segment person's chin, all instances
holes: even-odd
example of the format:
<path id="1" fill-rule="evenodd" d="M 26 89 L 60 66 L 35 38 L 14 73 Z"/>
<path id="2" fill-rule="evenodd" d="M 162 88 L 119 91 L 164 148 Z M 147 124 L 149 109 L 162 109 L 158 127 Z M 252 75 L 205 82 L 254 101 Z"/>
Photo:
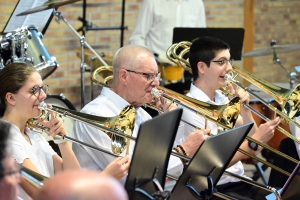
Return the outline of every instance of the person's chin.
<path id="1" fill-rule="evenodd" d="M 40 109 L 36 108 L 38 110 L 35 110 L 34 114 L 34 118 L 36 118 L 40 116 L 42 112 L 41 111 Z"/>

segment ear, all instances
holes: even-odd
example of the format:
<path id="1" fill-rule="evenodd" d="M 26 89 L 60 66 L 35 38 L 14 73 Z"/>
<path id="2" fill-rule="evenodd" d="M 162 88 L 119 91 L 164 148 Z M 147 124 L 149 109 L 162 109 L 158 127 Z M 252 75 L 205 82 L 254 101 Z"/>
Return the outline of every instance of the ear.
<path id="1" fill-rule="evenodd" d="M 122 69 L 120 69 L 118 75 L 119 80 L 122 84 L 127 85 L 128 83 L 128 74 L 126 70 Z"/>
<path id="2" fill-rule="evenodd" d="M 204 74 L 205 70 L 205 68 L 207 68 L 206 64 L 203 62 L 198 62 L 197 65 L 199 75 L 200 74 Z"/>
<path id="3" fill-rule="evenodd" d="M 9 92 L 8 92 L 5 97 L 6 100 L 8 104 L 13 105 L 17 104 L 16 103 L 14 96 L 14 94 Z"/>

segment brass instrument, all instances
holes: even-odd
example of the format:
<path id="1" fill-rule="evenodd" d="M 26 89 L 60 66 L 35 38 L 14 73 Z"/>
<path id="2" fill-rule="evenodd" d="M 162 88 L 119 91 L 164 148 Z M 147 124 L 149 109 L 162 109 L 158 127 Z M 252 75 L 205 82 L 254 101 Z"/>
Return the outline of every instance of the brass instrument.
<path id="1" fill-rule="evenodd" d="M 104 117 L 96 116 L 67 109 L 52 105 L 52 107 L 47 107 L 47 103 L 41 102 L 38 107 L 40 109 L 46 111 L 50 110 L 54 112 L 64 116 L 84 123 L 104 131 L 111 137 L 111 148 L 113 153 L 117 155 L 121 154 L 128 146 L 128 138 L 134 139 L 136 138 L 131 137 L 134 128 L 135 120 L 135 111 L 134 106 L 130 105 L 124 108 L 118 116 L 112 117 Z M 35 128 L 43 130 L 40 123 L 35 119 L 31 119 L 27 124 L 30 128 Z M 60 136 L 64 139 L 72 139 L 72 138 L 62 135 Z M 42 114 L 46 114 L 43 111 Z"/>
<path id="2" fill-rule="evenodd" d="M 285 89 L 261 79 L 258 78 L 246 71 L 237 67 L 233 66 L 233 70 L 240 76 L 255 85 L 263 91 L 272 97 L 280 106 L 282 111 L 286 114 L 286 118 L 288 118 L 293 119 L 295 116 L 300 114 L 300 85 L 298 85 L 293 89 Z"/>
<path id="3" fill-rule="evenodd" d="M 186 70 L 191 73 L 193 73 L 192 72 L 188 59 L 183 58 L 189 51 L 191 43 L 187 41 L 182 41 L 184 42 L 177 43 L 170 46 L 166 53 L 167 57 L 172 61 L 181 66 Z M 274 149 L 270 147 L 267 145 L 255 140 L 248 136 L 246 138 L 251 141 L 252 141 L 265 148 L 289 160 L 297 164 L 299 161 Z M 274 165 L 254 156 L 245 151 L 241 149 L 239 149 L 239 151 L 248 156 L 255 159 L 280 172 L 288 176 L 289 176 L 289 173 L 275 166 Z M 247 104 L 243 103 L 243 105 L 252 111 L 260 117 L 267 121 L 271 120 L 267 118 Z M 282 128 L 280 127 L 276 127 L 276 128 L 292 139 L 297 142 L 300 142 L 299 140 L 289 133 Z M 224 125 L 220 123 L 219 123 L 215 123 L 222 127 Z M 178 54 L 177 51 L 180 48 L 182 48 L 180 52 Z M 273 111 L 279 112 L 276 108 Z M 244 88 L 241 84 L 241 87 L 239 84 L 240 87 Z"/>
<path id="4" fill-rule="evenodd" d="M 212 121 L 218 124 L 226 129 L 230 129 L 234 126 L 238 116 L 240 109 L 240 102 L 239 98 L 232 99 L 227 105 L 220 106 L 216 105 L 212 105 L 205 102 L 202 102 L 184 95 L 175 92 L 159 86 L 157 88 L 153 88 L 151 92 L 155 98 L 160 98 L 161 96 L 183 106 Z M 234 174 L 233 178 L 234 177 L 258 187 L 274 193 L 277 199 L 281 199 L 279 194 L 276 189 L 269 186 L 265 186 L 254 182 Z M 106 87 L 111 87 L 107 82 L 102 82 L 97 80 L 96 76 L 103 71 L 100 67 L 94 70 L 91 77 L 93 81 L 101 86 Z M 288 176 L 291 174 L 261 159 L 256 157 L 249 153 L 241 149 L 238 149 L 243 153 L 248 156 L 256 159 L 265 164 L 269 164 L 275 169 L 283 173 Z M 180 154 L 176 152 L 171 152 L 171 155 L 181 158 L 181 159 L 190 160 L 191 158 Z M 151 103 L 146 105 L 162 113 L 162 110 L 156 107 L 152 101 Z M 256 142 L 264 147 L 268 147 L 268 146 L 253 139 L 249 137 L 249 140 Z M 174 180 L 177 180 L 177 178 L 173 176 L 168 174 L 167 177 Z M 103 80 L 112 80 L 114 75 L 110 75 L 107 79 Z M 215 195 L 222 198 L 225 196 L 219 193 Z M 288 157 L 295 162 L 297 162 L 294 158 Z M 163 90 L 162 94 L 159 90 Z M 282 154 L 281 151 L 277 153 Z M 230 176 L 232 174 L 226 174 Z M 102 77 L 106 77 L 101 75 L 100 75 Z M 185 122 L 184 120 L 181 121 Z"/>
<path id="5" fill-rule="evenodd" d="M 157 98 L 162 97 L 178 104 L 186 108 L 207 119 L 219 125 L 223 129 L 218 131 L 219 132 L 233 128 L 237 119 L 240 109 L 240 103 L 239 98 L 235 98 L 230 101 L 227 105 L 220 106 L 216 105 L 212 105 L 189 97 L 175 92 L 159 86 L 157 88 L 163 91 L 162 93 L 155 88 L 152 89 L 151 94 Z M 263 147 L 297 164 L 299 161 L 291 157 L 280 152 L 275 149 L 248 136 L 247 135 L 247 139 L 254 142 Z M 262 163 L 288 176 L 291 174 L 287 172 L 268 162 L 241 149 L 239 149 L 240 152 L 252 158 L 257 160 Z M 91 77 L 94 81 L 96 78 L 97 73 L 101 73 L 100 67 L 93 72 Z M 153 102 L 146 105 L 152 108 L 161 112 L 161 110 L 155 106 Z M 107 83 L 100 82 L 98 81 L 100 85 L 105 87 L 109 87 Z"/>
<path id="6" fill-rule="evenodd" d="M 293 120 L 294 117 L 299 114 L 299 110 L 298 108 L 300 101 L 300 95 L 299 98 L 300 92 L 298 86 L 293 90 L 288 90 L 267 82 L 263 80 L 257 78 L 252 75 L 244 70 L 241 69 L 233 66 L 233 69 L 236 73 L 244 78 L 249 81 L 253 81 L 253 85 L 254 84 L 268 94 L 277 101 L 280 105 L 283 111 L 278 110 L 277 108 L 273 106 L 269 103 L 265 101 L 246 87 L 241 84 L 236 80 L 233 79 L 229 74 L 225 75 L 225 79 L 237 85 L 245 90 L 258 99 L 272 110 L 282 117 L 285 121 L 286 122 L 290 122 L 294 124 L 298 127 L 300 128 L 300 124 Z M 278 91 L 283 91 L 281 95 Z M 298 139 L 296 142 L 300 144 Z"/>
<path id="7" fill-rule="evenodd" d="M 113 79 L 113 70 L 112 66 L 103 66 L 96 68 L 93 72 L 91 78 L 93 82 L 99 85 L 102 85 L 103 87 L 103 82 L 106 85 L 111 85 L 111 83 Z"/>
<path id="8" fill-rule="evenodd" d="M 296 95 L 300 94 L 299 85 L 295 90 L 291 91 L 280 87 L 257 78 L 252 75 L 244 70 L 240 69 L 236 67 L 232 66 L 236 74 L 232 78 L 228 73 L 225 77 L 227 77 L 228 81 L 233 82 L 260 100 L 260 101 L 282 117 L 283 117 L 285 121 L 291 122 L 300 128 L 300 125 L 289 117 L 290 115 L 294 117 L 298 113 L 298 109 L 290 109 L 300 106 L 298 102 L 300 102 L 300 95 L 299 97 Z M 191 43 L 192 42 L 184 41 L 183 42 L 172 44 L 174 45 L 170 46 L 166 53 L 167 57 L 173 62 L 181 66 L 186 70 L 192 74 L 192 71 L 188 59 L 184 59 L 184 57 L 189 51 Z M 289 116 L 284 113 L 280 111 L 269 103 L 265 101 L 251 91 L 246 87 L 238 83 L 238 81 L 234 80 L 237 76 L 242 74 L 243 78 L 254 84 L 260 88 L 268 94 L 273 98 L 281 105 L 282 109 L 286 107 L 289 108 L 289 113 L 288 111 Z M 275 128 L 288 137 L 300 144 L 300 140 L 295 137 L 281 127 L 279 126 Z M 250 106 L 243 103 L 243 105 L 249 109 L 257 115 L 266 121 L 271 121 L 269 119 L 258 112 Z M 177 51 L 179 47 L 183 48 L 178 55 Z M 294 104 L 297 106 L 292 106 L 293 104 L 293 100 L 295 100 Z M 276 91 L 283 91 L 280 93 Z"/>
<path id="9" fill-rule="evenodd" d="M 21 168 L 21 174 L 25 180 L 25 181 L 29 183 L 34 187 L 37 189 L 38 189 L 44 185 L 44 181 L 48 180 L 49 178 L 40 174 L 29 169 L 23 166 Z"/>
<path id="10" fill-rule="evenodd" d="M 163 97 L 168 96 L 171 101 L 186 107 L 189 108 L 193 107 L 192 111 L 194 111 L 199 114 L 204 114 L 204 117 L 210 118 L 212 120 L 223 124 L 228 127 L 233 128 L 236 122 L 239 113 L 240 107 L 240 102 L 238 97 L 233 99 L 226 105 L 214 105 L 199 101 L 181 94 L 172 91 L 162 87 L 158 85 L 158 87 L 151 90 L 152 95 L 157 97 L 161 95 L 158 89 L 164 91 Z M 102 72 L 108 69 L 106 65 L 98 68 L 94 70 L 91 77 L 94 82 L 102 86 L 106 87 L 110 87 L 110 84 L 108 82 L 104 82 L 97 80 L 97 75 L 98 77 L 100 73 L 100 77 L 104 80 L 113 80 L 113 75 L 109 75 L 108 77 L 101 75 Z M 154 101 L 146 105 L 161 112 L 155 105 Z"/>
<path id="11" fill-rule="evenodd" d="M 237 73 L 233 80 L 237 75 L 241 76 L 248 81 L 253 84 L 272 97 L 280 106 L 283 113 L 282 115 L 275 107 L 265 102 L 261 102 L 269 107 L 273 107 L 271 109 L 278 113 L 281 116 L 288 121 L 291 121 L 295 116 L 300 114 L 300 84 L 293 89 L 285 89 L 261 79 L 254 76 L 250 73 L 244 70 L 232 65 L 233 71 Z M 189 51 L 191 43 L 192 42 L 184 41 L 183 42 L 172 44 L 174 45 L 170 46 L 166 53 L 167 57 L 173 62 L 179 65 L 189 72 L 192 73 L 188 59 L 184 59 L 184 57 Z M 179 47 L 184 49 L 178 54 L 177 51 Z M 248 91 L 250 94 L 255 95 L 250 91 Z M 300 128 L 300 125 L 295 124 Z M 291 122 L 296 123 L 295 120 Z M 262 98 L 257 98 L 260 99 Z"/>

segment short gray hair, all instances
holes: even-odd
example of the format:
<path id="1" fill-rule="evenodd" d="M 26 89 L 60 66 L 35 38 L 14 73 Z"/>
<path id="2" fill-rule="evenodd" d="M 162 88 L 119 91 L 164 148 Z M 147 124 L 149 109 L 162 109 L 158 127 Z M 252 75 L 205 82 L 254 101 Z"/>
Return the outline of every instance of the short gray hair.
<path id="1" fill-rule="evenodd" d="M 135 69 L 139 67 L 139 61 L 138 56 L 143 53 L 144 54 L 146 54 L 150 56 L 154 56 L 152 52 L 148 49 L 145 47 L 137 45 L 127 45 L 117 50 L 113 59 L 112 66 L 113 64 L 113 73 L 116 74 L 118 73 L 121 68 L 131 69 Z"/>

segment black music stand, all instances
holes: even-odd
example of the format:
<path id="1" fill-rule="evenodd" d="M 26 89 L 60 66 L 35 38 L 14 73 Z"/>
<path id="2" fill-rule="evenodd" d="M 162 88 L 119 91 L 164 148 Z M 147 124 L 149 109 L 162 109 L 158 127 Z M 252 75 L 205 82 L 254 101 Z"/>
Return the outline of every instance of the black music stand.
<path id="1" fill-rule="evenodd" d="M 254 123 L 250 123 L 245 125 L 232 129 L 211 137 L 204 141 L 198 150 L 195 155 L 191 160 L 183 174 L 181 175 L 171 193 L 170 200 L 185 199 L 207 199 L 211 197 L 216 191 L 215 187 L 221 176 L 226 169 L 232 158 L 252 127 Z"/>
<path id="2" fill-rule="evenodd" d="M 300 199 L 300 164 L 299 162 L 288 179 L 282 189 L 280 193 L 281 196 L 283 200 L 289 200 Z"/>
<path id="3" fill-rule="evenodd" d="M 183 41 L 191 41 L 199 37 L 207 36 L 211 37 L 215 37 L 220 39 L 227 43 L 230 47 L 230 50 L 231 58 L 235 60 L 241 60 L 243 44 L 244 36 L 244 28 L 191 28 L 175 27 L 173 31 L 173 43 L 177 43 Z"/>
<path id="4" fill-rule="evenodd" d="M 53 9 L 45 10 L 46 11 L 41 11 L 37 13 L 30 14 L 22 16 L 15 16 L 18 14 L 27 10 L 31 8 L 40 6 L 44 3 L 48 1 L 46 0 L 36 0 L 32 1 L 24 0 L 18 0 L 18 2 L 15 7 L 1 34 L 5 34 L 15 30 L 24 26 L 32 25 L 36 27 L 39 31 L 45 34 L 46 31 L 52 19 L 53 15 Z"/>
<path id="5" fill-rule="evenodd" d="M 142 124 L 141 124 L 134 151 L 125 186 L 127 192 L 130 200 L 152 199 L 152 195 L 165 195 L 163 190 L 166 177 L 166 173 L 169 159 L 182 113 L 182 109 L 177 109 L 160 115 Z"/>

